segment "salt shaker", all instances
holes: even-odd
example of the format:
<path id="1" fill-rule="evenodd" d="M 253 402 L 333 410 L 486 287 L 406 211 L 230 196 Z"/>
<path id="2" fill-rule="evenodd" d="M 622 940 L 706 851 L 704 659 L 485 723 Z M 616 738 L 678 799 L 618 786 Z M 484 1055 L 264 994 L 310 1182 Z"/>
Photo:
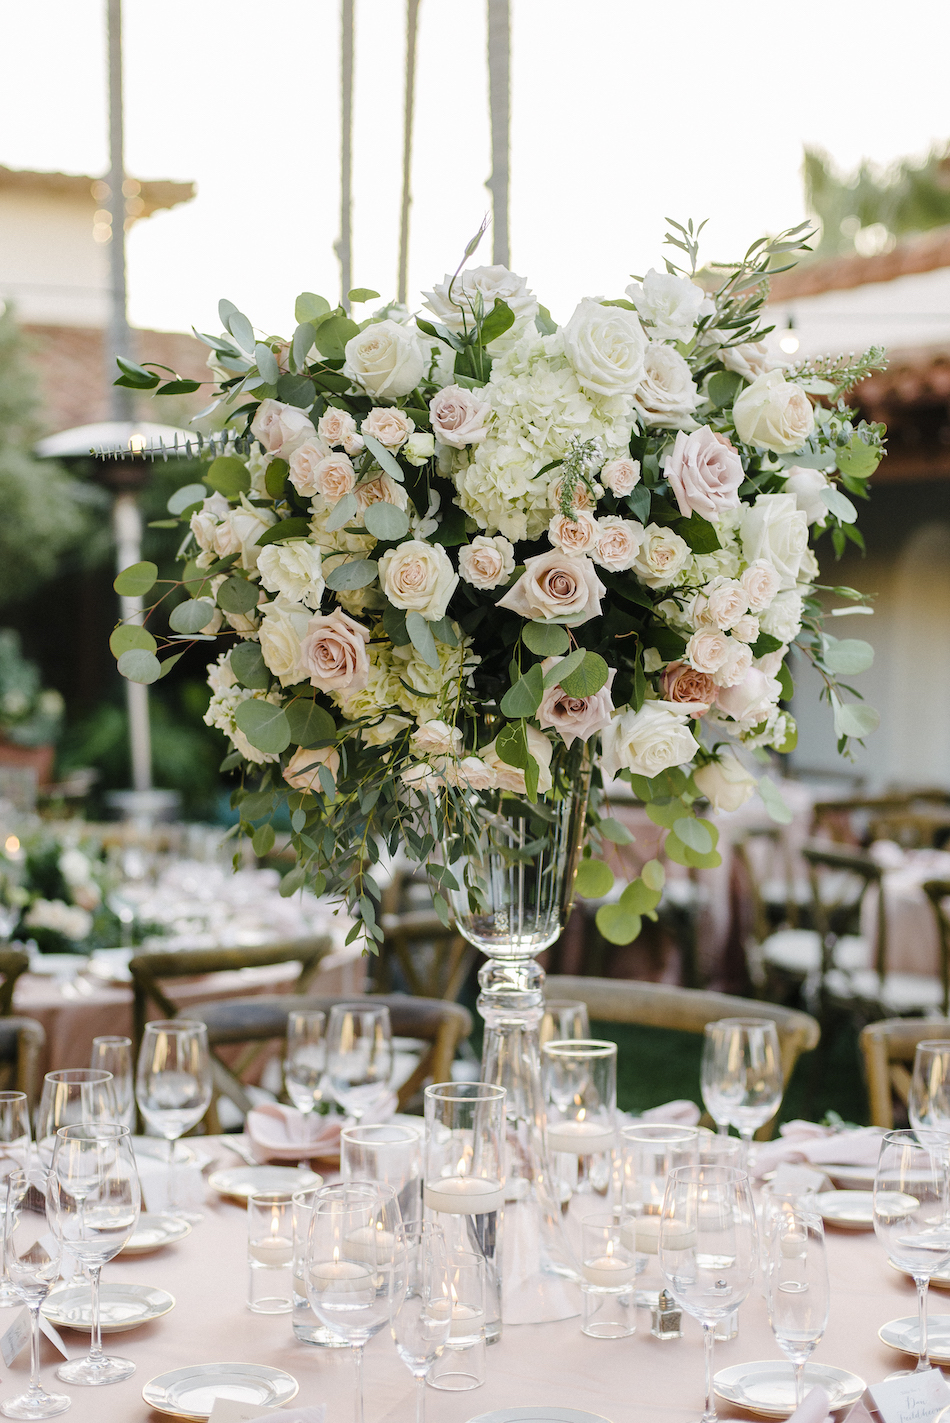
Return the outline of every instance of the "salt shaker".
<path id="1" fill-rule="evenodd" d="M 662 1340 L 673 1339 L 682 1337 L 682 1314 L 671 1295 L 665 1289 L 660 1291 L 657 1304 L 651 1309 L 651 1335 Z"/>

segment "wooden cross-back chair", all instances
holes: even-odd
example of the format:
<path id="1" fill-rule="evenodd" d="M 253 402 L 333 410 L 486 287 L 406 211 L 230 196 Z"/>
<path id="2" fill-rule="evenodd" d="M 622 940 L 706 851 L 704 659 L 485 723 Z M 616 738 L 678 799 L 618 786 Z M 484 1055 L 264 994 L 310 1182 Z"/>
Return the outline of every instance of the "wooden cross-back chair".
<path id="1" fill-rule="evenodd" d="M 950 1039 L 950 1022 L 945 1015 L 943 1019 L 885 1019 L 869 1024 L 862 1029 L 859 1040 L 864 1062 L 872 1124 L 889 1130 L 894 1128 L 894 1096 L 907 1107 L 912 1079 L 912 1068 L 917 1045 L 922 1041 Z"/>
<path id="2" fill-rule="evenodd" d="M 38 1074 L 39 1060 L 45 1041 L 45 1033 L 41 1024 L 32 1018 L 8 1015 L 0 1018 L 0 1090 L 22 1091 L 26 1094 L 31 1118 L 37 1103 Z"/>
<path id="3" fill-rule="evenodd" d="M 0 999 L 0 1016 L 5 1017 L 11 1014 L 13 995 L 17 979 L 29 968 L 29 957 L 26 953 L 9 947 L 0 948 Z"/>
<path id="4" fill-rule="evenodd" d="M 382 993 L 391 992 L 395 986 L 395 971 L 397 967 L 410 993 L 422 997 L 456 1000 L 467 978 L 478 951 L 452 926 L 443 924 L 434 910 L 416 909 L 382 916 L 383 940 L 374 972 L 375 982 Z"/>
<path id="5" fill-rule="evenodd" d="M 929 900 L 933 911 L 937 928 L 940 951 L 940 967 L 943 996 L 941 1010 L 944 1017 L 950 1016 L 950 918 L 946 906 L 950 891 L 950 880 L 933 879 L 923 883 L 923 889 Z"/>

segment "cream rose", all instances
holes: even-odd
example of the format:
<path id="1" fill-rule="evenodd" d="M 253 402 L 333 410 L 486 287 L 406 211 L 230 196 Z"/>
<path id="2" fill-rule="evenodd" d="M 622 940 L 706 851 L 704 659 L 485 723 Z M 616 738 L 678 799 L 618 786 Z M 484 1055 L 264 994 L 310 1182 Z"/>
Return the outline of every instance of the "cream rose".
<path id="1" fill-rule="evenodd" d="M 478 790 L 490 789 L 498 784 L 494 771 L 478 756 L 467 756 L 457 763 L 447 765 L 444 772 L 446 783 L 467 789 Z"/>
<path id="2" fill-rule="evenodd" d="M 564 553 L 556 548 L 526 559 L 524 573 L 497 604 L 531 620 L 584 622 L 601 614 L 601 598 L 606 592 L 589 558 Z"/>
<path id="3" fill-rule="evenodd" d="M 192 514 L 190 521 L 190 527 L 197 543 L 202 550 L 210 550 L 214 548 L 215 533 L 218 525 L 230 512 L 229 501 L 221 494 L 217 492 L 202 501 L 201 509 Z"/>
<path id="4" fill-rule="evenodd" d="M 402 411 L 391 407 L 378 407 L 371 410 L 363 419 L 360 432 L 363 437 L 370 435 L 388 449 L 396 450 L 406 443 L 415 428 L 414 420 Z"/>
<path id="5" fill-rule="evenodd" d="M 710 629 L 703 629 L 694 633 L 689 640 L 685 652 L 686 658 L 695 670 L 713 676 L 726 662 L 729 655 L 729 640 L 724 633 Z"/>
<path id="6" fill-rule="evenodd" d="M 771 564 L 779 576 L 782 588 L 792 588 L 797 581 L 804 556 L 808 548 L 808 525 L 804 514 L 797 507 L 794 495 L 790 494 L 758 495 L 754 505 L 745 507 L 739 526 L 744 557 L 749 564 L 762 560 Z M 750 610 L 757 611 L 750 603 Z"/>
<path id="7" fill-rule="evenodd" d="M 726 658 L 714 674 L 713 681 L 722 689 L 742 683 L 752 664 L 752 650 L 746 643 L 734 638 L 728 638 Z"/>
<path id="8" fill-rule="evenodd" d="M 537 714 L 540 727 L 556 730 L 568 747 L 577 739 L 586 741 L 609 724 L 614 710 L 611 695 L 611 691 L 616 672 L 611 667 L 606 683 L 598 692 L 586 697 L 571 696 L 558 683 L 545 689 Z M 546 658 L 541 665 L 544 676 L 565 659 L 560 657 Z"/>
<path id="9" fill-rule="evenodd" d="M 605 306 L 589 297 L 579 304 L 562 332 L 565 353 L 582 387 L 593 394 L 606 396 L 634 394 L 644 375 L 646 339 L 639 321 L 634 314 L 622 308 Z"/>
<path id="10" fill-rule="evenodd" d="M 246 571 L 254 571 L 261 551 L 257 546 L 257 541 L 264 532 L 278 520 L 270 510 L 259 509 L 247 502 L 243 494 L 241 504 L 230 511 L 226 519 L 217 527 L 214 537 L 214 548 L 220 557 L 226 557 L 234 553 L 240 553 L 241 567 Z"/>
<path id="11" fill-rule="evenodd" d="M 797 591 L 792 589 L 779 592 L 761 616 L 760 623 L 762 630 L 784 643 L 790 643 L 800 631 L 803 613 L 803 599 Z"/>
<path id="12" fill-rule="evenodd" d="M 657 425 L 675 428 L 689 428 L 694 422 L 690 419 L 698 401 L 698 393 L 687 362 L 673 347 L 652 340 L 647 347 L 645 355 L 645 374 L 634 395 L 634 405 L 644 426 Z"/>
<path id="13" fill-rule="evenodd" d="M 696 708 L 685 704 L 647 700 L 639 711 L 627 710 L 614 718 L 603 734 L 601 764 L 605 775 L 613 777 L 622 769 L 651 778 L 669 767 L 687 763 L 700 747 L 686 724 L 690 715 L 699 715 L 708 708 L 702 703 Z"/>
<path id="14" fill-rule="evenodd" d="M 754 643 L 758 638 L 760 631 L 760 619 L 750 614 L 745 614 L 732 626 L 731 631 L 733 636 L 746 643 Z"/>
<path id="15" fill-rule="evenodd" d="M 715 701 L 716 687 L 710 675 L 696 670 L 684 662 L 673 662 L 667 667 L 660 678 L 660 689 L 665 700 L 672 703 L 702 704 L 705 711 Z"/>
<path id="16" fill-rule="evenodd" d="M 442 720 L 435 719 L 429 721 L 421 722 L 411 736 L 410 745 L 414 754 L 421 757 L 430 756 L 457 756 L 462 743 L 462 733 L 460 729 L 450 725 Z"/>
<path id="17" fill-rule="evenodd" d="M 481 443 L 486 438 L 491 411 L 490 403 L 477 398 L 476 393 L 452 384 L 444 388 L 431 400 L 429 406 L 433 432 L 439 443 L 458 449 Z"/>
<path id="18" fill-rule="evenodd" d="M 371 726 L 364 727 L 361 732 L 361 738 L 366 745 L 389 745 L 403 731 L 412 725 L 412 719 L 395 714 L 388 714 Z"/>
<path id="19" fill-rule="evenodd" d="M 655 524 L 649 524 L 644 531 L 644 538 L 633 566 L 643 582 L 652 588 L 660 588 L 671 584 L 687 565 L 692 555 L 689 545 L 678 535 Z"/>
<path id="20" fill-rule="evenodd" d="M 716 578 L 703 590 L 706 598 L 704 613 L 712 625 L 720 629 L 729 630 L 748 612 L 748 596 L 740 581 L 726 578 Z"/>
<path id="21" fill-rule="evenodd" d="M 689 278 L 650 269 L 642 283 L 633 283 L 626 288 L 626 294 L 634 304 L 642 320 L 652 323 L 655 335 L 659 340 L 690 341 L 697 321 L 709 301 L 703 289 Z"/>
<path id="22" fill-rule="evenodd" d="M 348 454 L 352 455 L 360 452 L 364 447 L 353 416 L 348 412 L 330 406 L 320 418 L 317 425 L 317 435 L 330 447 L 343 447 Z"/>
<path id="23" fill-rule="evenodd" d="M 368 630 L 338 608 L 330 616 L 318 616 L 310 619 L 306 636 L 302 639 L 300 654 L 300 671 L 304 676 L 308 676 L 312 685 L 323 691 L 351 694 L 365 688 L 369 679 L 370 663 L 366 648 L 369 637 Z"/>
<path id="24" fill-rule="evenodd" d="M 597 521 L 597 537 L 596 550 L 593 555 L 595 561 L 611 572 L 623 572 L 632 568 L 645 536 L 644 528 L 639 522 L 614 516 L 607 516 Z"/>
<path id="25" fill-rule="evenodd" d="M 502 299 L 522 325 L 538 312 L 538 301 L 528 288 L 526 280 L 503 266 L 497 265 L 468 269 L 454 276 L 446 274 L 442 283 L 437 284 L 433 291 L 422 293 L 426 298 L 425 307 L 450 331 L 459 332 L 473 327 L 475 307 L 480 296 L 485 316 L 491 312 L 497 299 Z"/>
<path id="26" fill-rule="evenodd" d="M 309 439 L 292 452 L 289 459 L 289 480 L 301 495 L 310 496 L 317 492 L 316 471 L 325 459 L 331 455 L 330 447 L 319 439 Z"/>
<path id="27" fill-rule="evenodd" d="M 372 323 L 346 343 L 344 374 L 356 381 L 371 394 L 379 398 L 393 400 L 412 391 L 424 375 L 426 358 L 424 349 L 415 330 L 390 319 Z"/>
<path id="28" fill-rule="evenodd" d="M 294 602 L 304 604 L 313 609 L 318 609 L 325 585 L 322 570 L 322 554 L 319 548 L 305 539 L 293 539 L 281 544 L 274 543 L 263 546 L 258 556 L 258 567 L 263 587 L 270 592 L 281 595 Z"/>
<path id="29" fill-rule="evenodd" d="M 739 394 L 734 403 L 733 418 L 738 437 L 745 443 L 780 454 L 791 453 L 801 449 L 814 429 L 814 411 L 807 395 L 800 385 L 786 380 L 780 370 L 773 370 L 759 376 Z"/>
<path id="30" fill-rule="evenodd" d="M 598 542 L 598 526 L 591 514 L 585 511 L 578 511 L 574 517 L 557 513 L 551 519 L 548 530 L 548 536 L 552 545 L 572 554 L 590 554 L 596 550 Z"/>
<path id="31" fill-rule="evenodd" d="M 406 510 L 408 506 L 408 496 L 404 486 L 398 483 L 385 473 L 381 473 L 377 476 L 361 482 L 354 490 L 357 500 L 359 512 L 362 513 L 371 505 L 378 502 L 390 503 L 401 509 Z"/>
<path id="32" fill-rule="evenodd" d="M 759 669 L 752 667 L 740 683 L 720 690 L 717 696 L 717 705 L 721 711 L 732 717 L 738 722 L 753 726 L 766 719 L 773 711 L 781 695 L 781 687 L 778 681 L 768 677 Z"/>
<path id="33" fill-rule="evenodd" d="M 328 505 L 335 505 L 342 497 L 354 491 L 356 484 L 356 472 L 348 456 L 344 454 L 331 454 L 317 465 L 313 474 L 314 492 L 320 495 Z"/>
<path id="34" fill-rule="evenodd" d="M 508 581 L 515 567 L 514 547 L 509 540 L 500 535 L 492 537 L 477 534 L 468 545 L 463 545 L 459 553 L 459 572 L 462 578 L 473 586 L 482 590 L 490 590 Z"/>
<path id="35" fill-rule="evenodd" d="M 279 597 L 275 602 L 265 605 L 260 623 L 259 638 L 261 653 L 266 666 L 278 679 L 282 686 L 292 685 L 300 679 L 300 662 L 301 640 L 306 633 L 312 616 L 311 610 L 300 604 Z"/>
<path id="36" fill-rule="evenodd" d="M 501 760 L 497 754 L 496 743 L 494 739 L 490 744 L 480 750 L 479 756 L 492 777 L 492 783 L 499 788 L 522 794 L 526 791 L 524 771 Z M 538 793 L 543 794 L 552 788 L 553 782 L 550 767 L 553 749 L 551 741 L 540 731 L 526 723 L 527 749 L 538 765 Z"/>
<path id="37" fill-rule="evenodd" d="M 267 452 L 285 458 L 307 440 L 313 438 L 316 432 L 311 421 L 299 408 L 271 399 L 265 399 L 259 406 L 251 425 L 251 432 Z"/>
<path id="38" fill-rule="evenodd" d="M 756 778 L 749 773 L 733 753 L 726 752 L 721 754 L 720 759 L 709 763 L 693 771 L 693 778 L 700 791 L 710 802 L 715 813 L 729 813 L 738 809 L 750 799 L 757 787 Z"/>
<path id="39" fill-rule="evenodd" d="M 403 456 L 407 462 L 416 467 L 420 466 L 432 458 L 435 453 L 435 436 L 425 431 L 412 433 L 403 448 Z"/>
<path id="40" fill-rule="evenodd" d="M 283 779 L 296 790 L 318 793 L 323 791 L 319 776 L 320 766 L 326 766 L 335 783 L 340 763 L 340 754 L 333 746 L 314 749 L 299 747 L 294 753 L 283 772 Z"/>
<path id="41" fill-rule="evenodd" d="M 408 540 L 385 553 L 379 562 L 379 576 L 380 584 L 389 601 L 397 608 L 418 612 L 428 620 L 437 621 L 444 616 L 449 601 L 458 584 L 459 579 L 445 550 L 439 545 L 431 545 L 421 540 Z"/>
<path id="42" fill-rule="evenodd" d="M 769 604 L 779 590 L 781 583 L 781 578 L 772 564 L 767 559 L 760 559 L 751 563 L 742 574 L 739 580 L 746 593 L 750 612 L 757 614 L 762 612 Z"/>
<path id="43" fill-rule="evenodd" d="M 740 374 L 745 380 L 752 382 L 758 377 L 775 369 L 786 369 L 786 363 L 772 354 L 764 342 L 743 343 L 733 347 L 726 348 L 721 351 L 721 360 L 727 370 Z"/>
<path id="44" fill-rule="evenodd" d="M 626 457 L 620 457 L 607 462 L 600 471 L 599 479 L 617 498 L 626 497 L 641 480 L 640 462 Z"/>
<path id="45" fill-rule="evenodd" d="M 584 480 L 577 479 L 571 488 L 570 507 L 572 511 L 589 511 L 593 509 L 595 501 L 590 489 Z M 561 510 L 562 498 L 565 488 L 565 481 L 563 476 L 559 476 L 551 481 L 548 492 L 548 503 L 556 510 Z"/>
<path id="46" fill-rule="evenodd" d="M 681 431 L 677 436 L 673 449 L 667 459 L 664 471 L 672 489 L 681 513 L 688 518 L 694 511 L 709 522 L 717 523 L 723 511 L 738 508 L 740 503 L 738 491 L 745 477 L 739 453 L 723 438 L 717 435 L 706 425 L 689 434 Z"/>
<path id="47" fill-rule="evenodd" d="M 793 466 L 788 470 L 785 485 L 786 492 L 794 495 L 798 509 L 802 512 L 810 525 L 815 523 L 822 522 L 828 517 L 829 511 L 822 497 L 822 491 L 829 487 L 829 481 L 826 475 L 820 470 Z"/>

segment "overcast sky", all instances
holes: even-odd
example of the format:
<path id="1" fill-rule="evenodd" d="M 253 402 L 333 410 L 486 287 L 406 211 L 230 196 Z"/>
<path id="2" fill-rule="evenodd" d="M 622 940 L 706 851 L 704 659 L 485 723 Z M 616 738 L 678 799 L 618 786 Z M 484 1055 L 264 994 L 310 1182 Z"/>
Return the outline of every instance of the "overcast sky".
<path id="1" fill-rule="evenodd" d="M 950 137 L 946 64 L 950 46 L 950 6 L 943 0 L 802 1 L 780 6 L 756 0 L 584 0 L 512 0 L 512 264 L 561 320 L 581 295 L 618 294 L 631 275 L 659 262 L 665 216 L 709 218 L 707 257 L 732 258 L 761 232 L 795 224 L 804 216 L 799 172 L 803 144 L 820 144 L 847 168 L 866 156 L 883 163 Z M 195 180 L 195 202 L 136 225 L 129 242 L 130 316 L 136 325 L 165 329 L 216 326 L 216 299 L 227 295 L 263 330 L 290 333 L 295 295 L 305 288 L 336 298 L 340 281 L 332 244 L 338 232 L 339 0 L 125 0 L 127 167 L 136 176 Z M 489 144 L 484 0 L 421 0 L 410 272 L 411 299 L 452 267 L 488 207 Z M 0 164 L 98 175 L 107 168 L 104 0 L 44 0 L 1 9 Z M 356 0 L 354 282 L 392 296 L 396 282 L 405 16 L 404 0 Z M 491 262 L 490 238 L 478 258 Z"/>

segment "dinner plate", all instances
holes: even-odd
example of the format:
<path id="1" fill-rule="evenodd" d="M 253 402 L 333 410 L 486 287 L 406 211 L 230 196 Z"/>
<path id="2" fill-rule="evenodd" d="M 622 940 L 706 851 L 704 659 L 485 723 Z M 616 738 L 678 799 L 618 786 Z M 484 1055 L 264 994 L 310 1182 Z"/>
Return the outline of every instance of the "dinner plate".
<path id="1" fill-rule="evenodd" d="M 946 1290 L 950 1290 L 950 1267 L 946 1267 L 930 1276 L 930 1286 Z M 910 1279 L 914 1278 L 909 1271 L 905 1270 L 894 1262 L 888 1259 L 888 1263 L 892 1269 L 907 1276 Z"/>
<path id="2" fill-rule="evenodd" d="M 170 1312 L 175 1306 L 175 1298 L 166 1291 L 148 1286 L 108 1282 L 100 1286 L 100 1320 L 102 1333 L 120 1333 L 137 1328 Z M 47 1298 L 42 1308 L 43 1315 L 57 1328 L 69 1328 L 87 1331 L 91 1329 L 91 1290 L 87 1284 L 54 1290 Z"/>
<path id="3" fill-rule="evenodd" d="M 469 1423 L 609 1423 L 602 1416 L 583 1411 L 555 1406 L 533 1406 L 505 1408 L 481 1414 L 470 1420 Z"/>
<path id="4" fill-rule="evenodd" d="M 837 1188 L 845 1190 L 872 1190 L 876 1173 L 876 1165 L 856 1165 L 819 1163 L 812 1168 L 823 1172 Z"/>
<path id="5" fill-rule="evenodd" d="M 162 1138 L 146 1136 L 134 1136 L 131 1138 L 134 1151 L 137 1155 L 157 1160 L 167 1165 L 169 1158 L 168 1142 Z M 180 1140 L 175 1143 L 174 1158 L 175 1165 L 196 1165 L 203 1170 L 214 1158 L 206 1152 L 192 1146 L 185 1141 Z"/>
<path id="6" fill-rule="evenodd" d="M 874 1222 L 873 1205 L 874 1199 L 872 1191 L 838 1190 L 819 1193 L 816 1197 L 819 1212 L 826 1223 L 841 1229 L 856 1231 L 873 1229 Z"/>
<path id="7" fill-rule="evenodd" d="M 883 1343 L 901 1352 L 913 1355 L 919 1353 L 919 1316 L 915 1315 L 889 1321 L 880 1327 L 878 1334 Z M 928 1314 L 928 1351 L 933 1364 L 950 1364 L 950 1315 L 938 1315 Z"/>
<path id="8" fill-rule="evenodd" d="M 182 1239 L 191 1233 L 192 1226 L 180 1217 L 168 1214 L 141 1212 L 134 1233 L 119 1255 L 140 1255 L 152 1252 Z"/>
<path id="9" fill-rule="evenodd" d="M 287 1372 L 264 1365 L 241 1363 L 218 1363 L 186 1366 L 157 1376 L 145 1384 L 141 1394 L 145 1403 L 156 1411 L 195 1420 L 207 1420 L 217 1397 L 265 1408 L 283 1406 L 298 1393 L 298 1381 Z"/>
<path id="10" fill-rule="evenodd" d="M 245 1166 L 213 1172 L 208 1178 L 208 1185 L 219 1194 L 246 1201 L 251 1194 L 260 1191 L 276 1190 L 293 1191 L 323 1184 L 323 1178 L 315 1172 L 295 1167 L 273 1165 Z"/>
<path id="11" fill-rule="evenodd" d="M 714 1378 L 715 1392 L 732 1404 L 769 1417 L 786 1418 L 795 1411 L 795 1380 L 793 1364 L 784 1360 L 770 1360 L 735 1365 L 717 1373 Z M 852 1373 L 823 1363 L 811 1362 L 804 1367 L 804 1391 L 819 1386 L 829 1395 L 829 1409 L 836 1410 L 853 1405 L 862 1395 L 866 1386 L 864 1380 Z"/>

